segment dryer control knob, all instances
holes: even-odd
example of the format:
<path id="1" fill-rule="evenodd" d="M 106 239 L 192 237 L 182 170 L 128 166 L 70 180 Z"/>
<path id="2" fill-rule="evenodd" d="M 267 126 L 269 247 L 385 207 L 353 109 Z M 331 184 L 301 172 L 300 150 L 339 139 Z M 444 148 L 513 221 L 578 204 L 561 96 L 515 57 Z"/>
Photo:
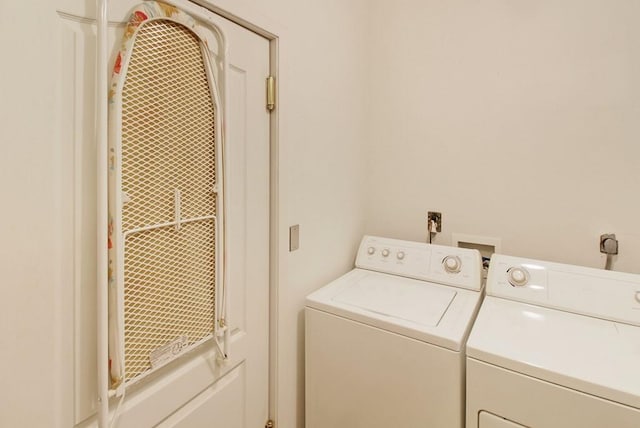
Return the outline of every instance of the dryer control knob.
<path id="1" fill-rule="evenodd" d="M 373 247 L 368 247 L 367 252 L 369 255 L 373 255 L 375 253 L 376 249 Z"/>
<path id="2" fill-rule="evenodd" d="M 529 273 L 525 268 L 521 267 L 513 267 L 508 270 L 508 279 L 509 283 L 513 286 L 522 286 L 526 285 L 529 279 Z"/>
<path id="3" fill-rule="evenodd" d="M 399 260 L 403 260 L 405 257 L 405 253 L 403 251 L 399 251 L 396 256 L 397 256 L 398 261 Z"/>
<path id="4" fill-rule="evenodd" d="M 462 264 L 461 259 L 457 256 L 453 256 L 449 255 L 444 258 L 442 263 L 446 272 L 451 273 L 456 273 L 460 272 Z"/>
<path id="5" fill-rule="evenodd" d="M 390 253 L 389 249 L 384 249 L 382 252 L 382 256 L 384 257 L 388 257 Z"/>

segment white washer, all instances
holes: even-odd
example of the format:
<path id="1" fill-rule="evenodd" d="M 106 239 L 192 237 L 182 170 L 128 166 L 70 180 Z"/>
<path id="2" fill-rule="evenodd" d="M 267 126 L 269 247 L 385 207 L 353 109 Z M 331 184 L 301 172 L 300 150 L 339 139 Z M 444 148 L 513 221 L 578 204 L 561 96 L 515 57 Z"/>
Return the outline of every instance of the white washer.
<path id="1" fill-rule="evenodd" d="M 487 281 L 487 293 L 467 344 L 467 428 L 559 427 L 566 428 L 640 428 L 640 275 L 622 273 L 498 255 L 493 255 Z"/>
<path id="2" fill-rule="evenodd" d="M 481 301 L 481 258 L 478 251 L 365 236 L 358 251 L 355 269 L 307 297 L 305 313 L 306 349 L 306 428 L 365 428 L 414 427 L 449 428 L 462 427 L 464 418 L 464 344 Z"/>

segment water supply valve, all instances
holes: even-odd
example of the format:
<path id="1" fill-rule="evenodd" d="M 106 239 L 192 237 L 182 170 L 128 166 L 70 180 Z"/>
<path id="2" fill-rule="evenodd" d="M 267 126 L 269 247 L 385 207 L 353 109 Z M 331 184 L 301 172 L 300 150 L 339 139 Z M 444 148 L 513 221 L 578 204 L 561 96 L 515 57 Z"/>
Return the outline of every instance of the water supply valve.
<path id="1" fill-rule="evenodd" d="M 618 255 L 618 241 L 616 238 L 615 234 L 604 234 L 600 236 L 600 252 L 605 254 L 614 255 Z"/>

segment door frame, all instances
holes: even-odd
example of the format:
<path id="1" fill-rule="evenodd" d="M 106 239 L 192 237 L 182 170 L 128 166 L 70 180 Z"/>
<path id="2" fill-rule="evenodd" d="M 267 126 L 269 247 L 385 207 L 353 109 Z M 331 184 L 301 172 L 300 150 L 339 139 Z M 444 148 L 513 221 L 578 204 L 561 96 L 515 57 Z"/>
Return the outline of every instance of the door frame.
<path id="1" fill-rule="evenodd" d="M 286 259 L 285 255 L 288 251 L 288 239 L 282 238 L 281 233 L 288 229 L 284 221 L 284 213 L 287 190 L 284 185 L 285 181 L 281 179 L 280 166 L 285 164 L 285 151 L 280 143 L 280 130 L 279 125 L 282 119 L 280 100 L 281 86 L 279 81 L 283 71 L 279 55 L 283 36 L 286 40 L 285 29 L 265 16 L 256 13 L 250 2 L 235 0 L 189 0 L 189 1 L 229 20 L 269 40 L 269 73 L 276 78 L 276 108 L 271 111 L 269 119 L 269 143 L 270 147 L 269 174 L 270 178 L 269 213 L 269 367 L 269 385 L 268 400 L 269 418 L 278 421 L 278 404 L 279 390 L 278 386 L 279 372 L 278 346 L 279 342 L 278 327 L 279 291 L 286 288 L 286 276 L 281 274 L 286 271 Z M 171 4 L 172 0 L 163 0 Z"/>

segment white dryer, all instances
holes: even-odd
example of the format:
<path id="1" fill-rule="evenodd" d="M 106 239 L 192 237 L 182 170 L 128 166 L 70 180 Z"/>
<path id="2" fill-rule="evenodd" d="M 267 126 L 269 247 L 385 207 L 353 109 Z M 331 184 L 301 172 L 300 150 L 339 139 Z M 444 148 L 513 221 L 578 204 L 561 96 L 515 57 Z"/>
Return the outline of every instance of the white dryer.
<path id="1" fill-rule="evenodd" d="M 355 269 L 307 297 L 305 313 L 306 349 L 306 428 L 313 428 L 426 428 L 454 428 L 464 426 L 464 345 L 481 301 L 481 258 L 478 251 L 366 236 L 358 249 Z"/>
<path id="2" fill-rule="evenodd" d="M 548 428 L 640 428 L 640 275 L 629 274 L 498 255 L 493 255 L 485 289 L 487 293 L 467 344 L 467 428 L 512 428 L 519 427 Z"/>

